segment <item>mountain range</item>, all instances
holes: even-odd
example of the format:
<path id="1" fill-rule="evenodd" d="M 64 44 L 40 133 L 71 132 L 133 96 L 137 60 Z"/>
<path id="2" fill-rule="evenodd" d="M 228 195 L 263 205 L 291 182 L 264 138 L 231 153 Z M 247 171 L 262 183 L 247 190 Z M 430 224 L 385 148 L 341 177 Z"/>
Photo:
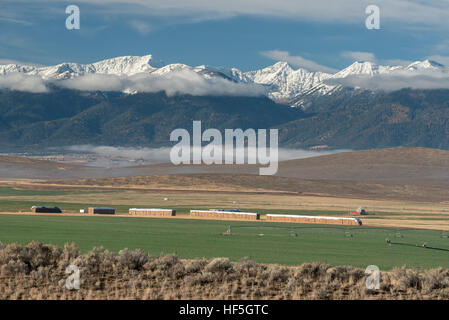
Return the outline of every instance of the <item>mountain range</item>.
<path id="1" fill-rule="evenodd" d="M 69 63 L 63 63 L 53 66 L 43 66 L 14 64 L 0 65 L 0 75 L 24 74 L 38 77 L 45 81 L 56 83 L 60 80 L 66 80 L 89 75 L 98 75 L 122 77 L 130 77 L 138 75 L 150 75 L 155 79 L 171 79 L 170 76 L 184 72 L 191 72 L 182 79 L 188 81 L 192 74 L 196 74 L 205 79 L 225 79 L 240 84 L 250 84 L 262 87 L 265 94 L 275 101 L 298 107 L 307 108 L 310 99 L 344 90 L 345 87 L 359 87 L 346 80 L 356 77 L 372 77 L 389 75 L 395 77 L 410 77 L 421 75 L 436 77 L 437 79 L 442 77 L 449 78 L 449 68 L 432 60 L 417 61 L 405 66 L 385 66 L 370 62 L 356 62 L 334 74 L 319 72 L 311 72 L 302 68 L 294 69 L 286 62 L 278 62 L 265 68 L 253 71 L 243 72 L 236 68 L 225 68 L 202 65 L 194 67 L 179 63 L 166 65 L 151 55 L 144 56 L 126 56 L 109 59 L 89 64 Z M 143 89 L 124 86 L 121 91 L 128 93 L 137 93 Z M 90 82 L 91 89 L 96 89 L 94 83 Z M 189 94 L 194 92 L 180 92 Z M 104 89 L 101 85 L 98 90 Z"/>
<path id="2" fill-rule="evenodd" d="M 283 147 L 314 149 L 366 149 L 405 146 L 413 146 L 449 149 L 449 89 L 445 88 L 449 72 L 445 66 L 429 60 L 415 62 L 405 66 L 383 66 L 368 62 L 357 62 L 334 74 L 308 71 L 300 68 L 295 70 L 288 63 L 280 62 L 260 70 L 244 72 L 234 68 L 229 69 L 205 66 L 192 67 L 184 64 L 167 64 L 149 55 L 140 57 L 127 56 L 110 59 L 90 64 L 65 63 L 54 66 L 39 66 L 14 64 L 0 65 L 0 147 L 3 152 L 13 151 L 41 150 L 48 147 L 62 147 L 87 144 L 112 146 L 155 147 L 172 145 L 169 140 L 170 132 L 177 128 L 191 129 L 193 120 L 201 120 L 204 128 L 216 128 L 220 130 L 227 128 L 279 128 L 279 144 Z M 11 81 L 19 87 L 30 79 L 34 91 L 13 89 L 7 86 Z M 394 86 L 393 80 L 411 87 L 383 90 L 383 86 Z M 367 84 L 374 85 L 375 89 L 369 89 Z M 427 85 L 423 90 L 418 86 Z"/>

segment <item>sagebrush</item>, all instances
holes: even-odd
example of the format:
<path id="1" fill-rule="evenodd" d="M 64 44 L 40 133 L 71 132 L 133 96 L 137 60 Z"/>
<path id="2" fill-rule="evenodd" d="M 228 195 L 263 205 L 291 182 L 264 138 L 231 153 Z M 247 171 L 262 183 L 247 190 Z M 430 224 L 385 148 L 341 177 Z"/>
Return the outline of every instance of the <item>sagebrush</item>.
<path id="1" fill-rule="evenodd" d="M 449 270 L 435 269 L 420 272 L 403 267 L 395 269 L 391 272 L 381 272 L 380 290 L 366 290 L 366 275 L 363 269 L 347 266 L 334 267 L 318 263 L 305 263 L 296 267 L 260 264 L 247 259 L 236 262 L 232 262 L 225 258 L 182 260 L 175 255 L 152 256 L 140 250 L 122 250 L 117 254 L 102 248 L 94 248 L 86 254 L 82 254 L 75 243 L 67 244 L 62 248 L 37 242 L 32 242 L 25 246 L 17 244 L 4 245 L 0 243 L 0 299 L 449 299 Z M 69 275 L 64 272 L 69 265 L 76 265 L 80 271 L 80 290 L 70 290 L 66 288 L 66 280 Z"/>

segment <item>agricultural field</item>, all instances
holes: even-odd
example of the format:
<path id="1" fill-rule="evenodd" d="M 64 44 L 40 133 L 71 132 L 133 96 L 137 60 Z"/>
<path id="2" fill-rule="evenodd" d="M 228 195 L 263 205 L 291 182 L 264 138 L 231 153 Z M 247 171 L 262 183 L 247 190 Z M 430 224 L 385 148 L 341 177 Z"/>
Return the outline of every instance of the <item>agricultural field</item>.
<path id="1" fill-rule="evenodd" d="M 295 266 L 308 262 L 324 263 L 333 266 L 349 265 L 361 268 L 374 264 L 386 271 L 401 266 L 422 269 L 438 267 L 449 267 L 449 203 L 444 201 L 437 202 L 410 200 L 406 197 L 397 199 L 383 198 L 378 196 L 368 197 L 356 193 L 352 196 L 299 192 L 304 185 L 302 181 L 293 186 L 287 178 L 274 178 L 273 184 L 263 183 L 264 188 L 257 188 L 263 177 L 236 176 L 207 174 L 203 175 L 184 175 L 94 179 L 46 181 L 17 180 L 4 182 L 0 188 L 0 241 L 5 244 L 14 242 L 25 244 L 34 241 L 62 246 L 66 243 L 75 242 L 83 252 L 101 246 L 114 252 L 127 248 L 143 250 L 149 254 L 156 255 L 174 253 L 182 259 L 193 259 L 223 257 L 238 261 L 246 257 L 260 263 Z M 370 215 L 361 217 L 364 226 L 344 226 L 289 223 L 276 223 L 264 221 L 264 214 L 279 214 L 314 215 L 347 217 L 349 211 L 363 206 Z M 207 210 L 211 208 L 236 209 L 261 214 L 262 221 L 249 222 L 191 219 L 188 214 L 191 209 Z M 176 217 L 164 218 L 132 217 L 128 215 L 128 210 L 135 207 L 176 209 Z M 78 209 L 91 207 L 116 207 L 117 216 L 81 216 Z M 65 214 L 30 215 L 30 207 L 34 205 L 60 206 Z M 200 182 L 207 187 L 200 189 L 191 188 Z M 318 182 L 325 187 L 327 182 Z"/>
<path id="2" fill-rule="evenodd" d="M 261 263 L 296 265 L 306 262 L 320 262 L 335 266 L 348 265 L 363 267 L 374 264 L 383 270 L 389 270 L 396 266 L 407 266 L 416 268 L 449 267 L 449 242 L 448 233 L 438 231 L 382 228 L 277 223 L 178 219 L 102 216 L 55 216 L 45 215 L 34 216 L 26 215 L 0 215 L 0 241 L 4 243 L 19 243 L 24 244 L 35 241 L 62 246 L 66 243 L 75 242 L 85 252 L 98 245 L 115 252 L 124 248 L 141 249 L 148 253 L 155 255 L 174 253 L 183 259 L 227 257 L 234 262 L 246 257 Z"/>
<path id="3" fill-rule="evenodd" d="M 60 206 L 67 213 L 77 213 L 79 209 L 91 206 L 106 207 L 114 206 L 119 214 L 127 214 L 129 208 L 138 207 L 171 208 L 176 210 L 178 216 L 188 214 L 191 209 L 204 209 L 217 208 L 236 209 L 263 214 L 288 214 L 342 216 L 348 216 L 349 211 L 362 206 L 370 213 L 362 218 L 364 225 L 397 228 L 417 228 L 449 231 L 449 203 L 443 202 L 423 202 L 403 200 L 386 200 L 351 198 L 323 196 L 307 196 L 295 194 L 279 194 L 279 192 L 224 192 L 220 189 L 216 189 L 211 185 L 209 191 L 146 189 L 137 190 L 131 187 L 120 189 L 108 189 L 103 186 L 85 186 L 81 188 L 72 188 L 65 184 L 59 185 L 57 189 L 40 184 L 21 183 L 15 183 L 14 187 L 10 186 L 0 187 L 0 212 L 29 212 L 32 205 Z"/>

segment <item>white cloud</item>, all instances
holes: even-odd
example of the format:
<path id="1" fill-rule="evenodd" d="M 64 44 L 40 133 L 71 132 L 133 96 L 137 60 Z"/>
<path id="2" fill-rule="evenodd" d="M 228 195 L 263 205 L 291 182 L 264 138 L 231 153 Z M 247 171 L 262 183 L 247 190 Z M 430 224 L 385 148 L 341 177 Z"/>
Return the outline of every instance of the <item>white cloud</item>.
<path id="1" fill-rule="evenodd" d="M 297 159 L 301 159 L 314 157 L 326 155 L 339 153 L 343 152 L 347 152 L 352 151 L 348 149 L 326 150 L 309 150 L 297 149 L 279 148 L 278 155 L 279 153 L 279 160 L 281 161 Z"/>
<path id="2" fill-rule="evenodd" d="M 71 79 L 63 80 L 56 80 L 54 83 L 59 86 L 84 91 L 121 91 L 125 89 L 127 84 L 127 78 L 113 75 L 97 74 L 87 74 L 87 75 L 76 77 Z"/>
<path id="3" fill-rule="evenodd" d="M 78 3 L 89 3 L 97 5 L 101 4 L 107 7 L 109 11 L 113 11 L 113 5 L 117 5 L 117 11 L 122 11 L 126 5 L 127 13 L 133 12 L 139 14 L 145 12 L 152 15 L 177 16 L 191 16 L 201 19 L 220 18 L 241 15 L 252 15 L 276 17 L 314 21 L 329 23 L 358 24 L 363 26 L 366 17 L 365 8 L 369 5 L 373 4 L 373 0 L 347 0 L 343 1 L 327 0 L 267 0 L 263 1 L 257 0 L 188 0 L 172 0 L 168 1 L 154 0 L 79 0 Z M 381 21 L 394 22 L 404 25 L 410 25 L 437 26 L 447 29 L 449 25 L 447 14 L 449 10 L 449 1 L 423 0 L 419 1 L 411 0 L 376 0 L 374 4 L 380 7 Z"/>
<path id="4" fill-rule="evenodd" d="M 154 29 L 154 27 L 150 24 L 144 21 L 136 20 L 134 20 L 130 22 L 130 26 L 136 30 L 143 35 L 145 35 L 153 31 Z"/>
<path id="5" fill-rule="evenodd" d="M 170 156 L 170 152 L 171 148 L 167 147 L 155 148 L 141 148 L 119 147 L 104 146 L 84 145 L 75 145 L 66 148 L 67 150 L 72 151 L 86 153 L 90 153 L 95 154 L 100 156 L 115 157 L 119 157 L 129 159 L 141 159 L 148 163 L 152 164 L 161 163 L 165 163 L 169 162 Z M 101 165 L 101 160 L 96 162 Z"/>
<path id="6" fill-rule="evenodd" d="M 20 24 L 28 26 L 32 26 L 30 25 L 34 24 L 28 21 L 17 19 L 12 18 L 8 17 L 1 17 L 0 15 L 0 21 L 8 22 L 11 23 Z"/>
<path id="7" fill-rule="evenodd" d="M 337 69 L 331 68 L 317 63 L 311 60 L 306 59 L 300 56 L 291 56 L 289 52 L 287 51 L 273 50 L 268 51 L 264 51 L 260 52 L 260 54 L 271 59 L 278 61 L 283 61 L 287 62 L 293 66 L 304 68 L 310 71 L 317 71 L 330 73 L 334 73 L 338 71 Z"/>
<path id="8" fill-rule="evenodd" d="M 345 51 L 341 53 L 341 57 L 351 59 L 353 62 L 354 60 L 359 61 L 376 62 L 377 60 L 375 54 L 370 52 L 352 51 Z"/>
<path id="9" fill-rule="evenodd" d="M 365 8 L 369 5 L 375 4 L 380 8 L 381 28 L 390 27 L 392 23 L 397 28 L 423 30 L 431 27 L 445 30 L 449 29 L 449 21 L 446 16 L 449 11 L 449 1 L 445 0 L 438 1 L 432 0 L 375 0 L 347 0 L 343 1 L 327 0 L 223 0 L 133 0 L 78 0 L 77 5 L 92 4 L 91 12 L 101 11 L 102 14 L 115 14 L 119 15 L 128 14 L 142 16 L 153 16 L 173 17 L 174 22 L 182 23 L 221 19 L 239 16 L 257 16 L 293 19 L 326 23 L 353 24 L 364 28 L 366 19 Z M 43 10 L 45 14 L 60 15 L 59 7 L 67 4 L 67 0 L 1 0 L 7 3 L 19 4 L 22 10 L 27 10 L 26 14 L 29 18 L 31 11 L 34 16 L 37 10 Z M 15 15 L 10 18 L 23 22 L 29 21 L 24 17 L 19 17 Z M 51 4 L 39 7 L 39 3 Z"/>
<path id="10" fill-rule="evenodd" d="M 344 78 L 337 78 L 325 80 L 324 82 L 331 85 L 340 85 L 348 87 L 356 87 L 364 89 L 375 90 L 393 91 L 405 88 L 420 89 L 449 89 L 449 75 L 443 72 L 439 73 L 424 70 L 419 72 L 416 71 L 412 73 L 409 71 L 396 72 L 393 74 L 380 74 L 372 76 L 366 75 L 355 75 Z"/>
<path id="11" fill-rule="evenodd" d="M 101 74 L 89 74 L 68 79 L 60 80 L 50 80 L 46 81 L 38 76 L 28 75 L 21 73 L 13 73 L 4 75 L 0 75 L 0 89 L 6 89 L 33 92 L 48 92 L 47 83 L 71 89 L 86 91 L 109 91 L 140 92 L 155 92 L 164 91 L 170 96 L 177 94 L 188 94 L 201 96 L 205 95 L 244 96 L 259 96 L 266 95 L 266 88 L 261 85 L 249 83 L 237 83 L 220 77 L 206 78 L 191 70 L 185 70 L 177 72 L 173 72 L 163 75 L 155 75 L 144 73 L 137 74 L 130 76 L 121 76 Z"/>
<path id="12" fill-rule="evenodd" d="M 154 92 L 165 91 L 168 96 L 178 94 L 205 95 L 256 96 L 260 96 L 266 94 L 266 89 L 262 86 L 255 84 L 237 83 L 221 78 L 213 78 L 207 79 L 190 70 L 177 71 L 162 76 L 143 73 L 127 77 L 123 77 L 112 75 L 105 75 L 95 74 L 82 76 L 71 79 L 54 82 L 58 85 L 73 89 L 91 91 L 97 90 L 106 91 L 123 91 Z"/>
<path id="13" fill-rule="evenodd" d="M 140 159 L 150 164 L 165 163 L 169 163 L 171 147 L 151 148 L 144 147 L 139 148 L 103 146 L 87 145 L 75 145 L 73 146 L 66 147 L 67 150 L 72 151 L 86 153 L 90 153 L 106 157 L 117 157 L 129 159 Z M 279 148 L 278 151 L 279 161 L 308 158 L 325 155 L 351 151 L 346 149 L 323 151 L 306 150 L 300 149 Z M 245 160 L 248 162 L 248 154 L 250 155 L 250 159 L 257 160 L 257 150 L 251 149 L 246 155 L 244 151 L 248 151 L 248 148 L 236 150 L 235 145 L 233 149 L 232 153 L 241 152 L 245 154 Z M 195 154 L 196 156 L 201 157 L 202 151 L 204 149 L 191 147 L 191 155 Z M 225 149 L 223 146 L 223 160 L 225 157 Z M 102 165 L 102 163 L 97 160 L 97 164 Z M 256 158 L 252 158 L 251 155 L 256 155 Z M 129 162 L 124 164 L 129 165 Z"/>
<path id="14" fill-rule="evenodd" d="M 36 93 L 40 93 L 48 91 L 44 81 L 39 77 L 30 75 L 26 75 L 21 73 L 15 73 L 11 74 L 0 76 L 0 89 L 6 89 Z"/>

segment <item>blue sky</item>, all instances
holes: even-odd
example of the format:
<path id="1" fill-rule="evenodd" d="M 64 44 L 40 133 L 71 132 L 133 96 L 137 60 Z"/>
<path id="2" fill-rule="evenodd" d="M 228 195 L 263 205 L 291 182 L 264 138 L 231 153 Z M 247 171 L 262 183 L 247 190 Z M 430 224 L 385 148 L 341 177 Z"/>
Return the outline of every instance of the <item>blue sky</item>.
<path id="1" fill-rule="evenodd" d="M 383 64 L 396 64 L 431 58 L 449 66 L 449 1 L 424 1 L 388 0 L 374 1 L 352 0 L 343 1 L 327 0 L 304 1 L 296 0 L 259 1 L 255 0 L 202 1 L 158 0 L 46 1 L 1 1 L 0 6 L 0 64 L 10 60 L 48 65 L 64 62 L 74 62 L 87 63 L 122 55 L 139 55 L 152 54 L 166 63 L 182 62 L 191 65 L 207 64 L 215 66 L 236 67 L 244 71 L 256 69 L 272 64 L 278 60 L 286 60 L 294 66 L 331 72 L 344 67 L 356 60 L 371 60 Z M 66 16 L 65 9 L 68 4 L 76 4 L 81 10 L 81 30 L 66 30 L 65 25 Z M 381 29 L 369 31 L 365 26 L 365 9 L 368 4 L 374 4 L 379 6 Z"/>

